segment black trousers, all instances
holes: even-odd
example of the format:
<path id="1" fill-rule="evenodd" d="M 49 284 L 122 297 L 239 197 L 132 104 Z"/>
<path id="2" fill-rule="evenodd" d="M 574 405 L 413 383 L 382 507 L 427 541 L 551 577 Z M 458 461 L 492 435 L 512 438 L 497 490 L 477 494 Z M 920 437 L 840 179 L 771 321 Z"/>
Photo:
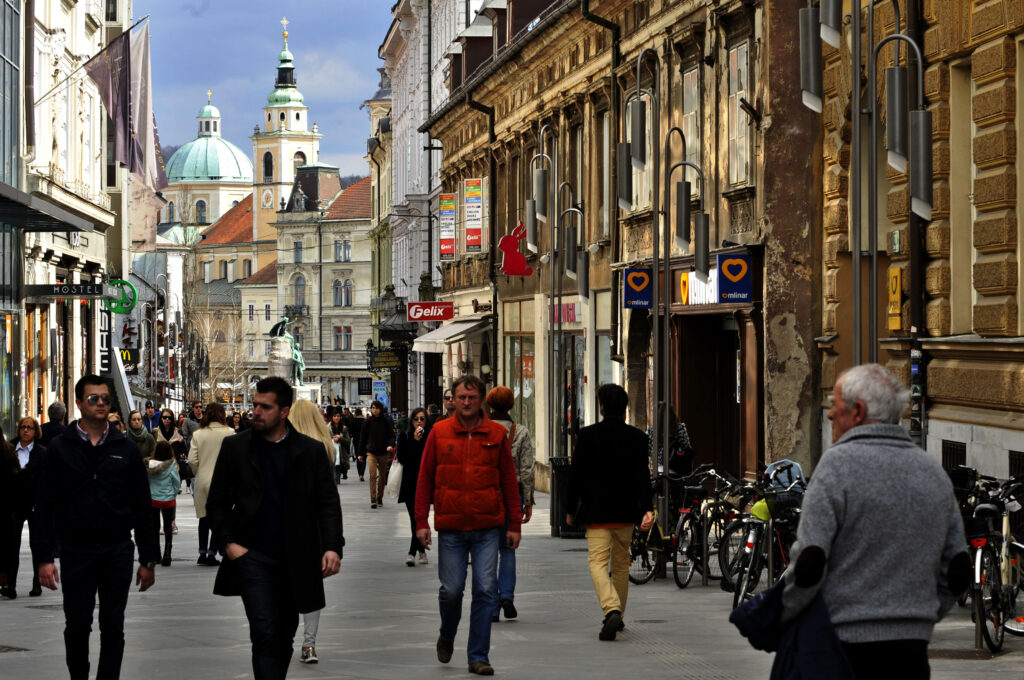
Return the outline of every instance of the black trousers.
<path id="1" fill-rule="evenodd" d="M 163 520 L 165 543 L 165 550 L 170 552 L 173 541 L 173 524 L 175 517 L 175 506 L 161 508 L 152 507 L 152 522 L 155 536 L 159 536 L 160 525 L 161 517 Z"/>
<path id="2" fill-rule="evenodd" d="M 20 553 L 23 529 L 26 522 L 29 528 L 29 538 L 32 555 L 32 565 L 33 569 L 32 584 L 33 589 L 39 588 L 38 573 L 38 564 L 35 559 L 34 540 L 34 511 L 17 509 L 13 516 L 8 535 L 8 545 L 4 547 L 4 557 L 8 588 L 15 589 L 20 562 Z"/>
<path id="3" fill-rule="evenodd" d="M 903 680 L 928 680 L 930 673 L 927 651 L 928 642 L 924 640 L 889 640 L 869 643 L 842 643 L 845 652 L 855 677 L 859 680 L 884 680 L 889 678 Z"/>
<path id="4" fill-rule="evenodd" d="M 209 521 L 207 517 L 204 517 L 198 520 L 198 530 L 199 552 L 201 556 L 207 552 L 211 531 L 209 525 Z"/>
<path id="5" fill-rule="evenodd" d="M 285 568 L 281 561 L 251 550 L 235 561 L 241 583 L 242 599 L 250 627 L 250 638 L 252 645 L 252 663 L 255 680 L 284 680 L 293 652 L 293 642 L 299 619 L 298 612 L 286 580 Z"/>
<path id="6" fill-rule="evenodd" d="M 85 548 L 63 545 L 60 561 L 60 570 L 66 626 L 64 633 L 67 664 L 71 680 L 89 680 L 89 641 L 97 593 L 99 598 L 100 652 L 96 680 L 115 680 L 119 679 L 124 647 L 124 615 L 134 566 L 134 545 L 129 539 L 118 543 Z"/>
<path id="7" fill-rule="evenodd" d="M 416 530 L 414 501 L 405 500 L 405 503 L 410 519 L 411 530 L 412 536 L 408 554 L 413 555 L 424 552 L 425 548 L 416 535 Z"/>
<path id="8" fill-rule="evenodd" d="M 356 463 L 358 475 L 362 478 L 364 477 L 366 468 L 366 457 L 364 453 L 361 460 L 357 457 Z"/>

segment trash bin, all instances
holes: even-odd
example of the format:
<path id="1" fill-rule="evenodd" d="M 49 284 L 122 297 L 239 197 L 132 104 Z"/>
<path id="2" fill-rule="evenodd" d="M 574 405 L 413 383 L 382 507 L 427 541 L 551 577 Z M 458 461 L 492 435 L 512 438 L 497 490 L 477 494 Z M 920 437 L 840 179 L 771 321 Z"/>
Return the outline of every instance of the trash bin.
<path id="1" fill-rule="evenodd" d="M 586 530 L 582 527 L 571 527 L 565 523 L 565 517 L 568 511 L 568 490 L 571 459 L 567 457 L 553 457 L 548 460 L 551 467 L 551 536 L 566 538 L 583 538 Z"/>

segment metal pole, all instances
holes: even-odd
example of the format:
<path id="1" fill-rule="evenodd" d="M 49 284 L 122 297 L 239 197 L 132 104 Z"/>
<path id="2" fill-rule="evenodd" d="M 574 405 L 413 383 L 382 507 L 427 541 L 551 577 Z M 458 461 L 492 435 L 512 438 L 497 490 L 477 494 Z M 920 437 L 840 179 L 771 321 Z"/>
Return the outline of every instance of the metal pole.
<path id="1" fill-rule="evenodd" d="M 851 111 L 853 115 L 851 143 L 850 188 L 851 203 L 850 244 L 852 258 L 853 304 L 853 365 L 861 365 L 862 357 L 861 243 L 861 146 L 862 104 L 860 94 L 860 76 L 861 0 L 856 0 L 852 9 L 851 35 Z"/>
<path id="2" fill-rule="evenodd" d="M 876 97 L 876 54 L 874 48 L 870 47 L 868 63 L 868 90 L 869 104 L 867 108 L 870 118 L 870 136 L 868 154 L 868 247 L 870 259 L 868 289 L 868 334 L 869 338 L 868 355 L 868 363 L 877 363 L 877 342 L 878 338 L 877 317 L 877 290 L 878 246 L 877 185 L 878 181 L 877 154 L 878 115 Z M 869 45 L 874 42 L 874 0 L 869 2 L 868 19 L 868 31 Z"/>

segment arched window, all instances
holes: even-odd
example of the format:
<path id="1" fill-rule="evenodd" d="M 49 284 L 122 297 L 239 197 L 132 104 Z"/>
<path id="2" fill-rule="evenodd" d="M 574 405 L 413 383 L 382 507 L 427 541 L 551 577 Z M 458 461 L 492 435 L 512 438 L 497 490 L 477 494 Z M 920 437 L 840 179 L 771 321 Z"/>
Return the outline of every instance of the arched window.
<path id="1" fill-rule="evenodd" d="M 226 279 L 228 274 L 228 261 L 220 261 L 220 274 L 219 278 Z"/>
<path id="2" fill-rule="evenodd" d="M 296 115 L 296 119 L 297 121 L 301 120 L 301 114 L 297 112 Z"/>
<path id="3" fill-rule="evenodd" d="M 333 304 L 336 308 L 342 306 L 343 287 L 341 280 L 335 280 L 333 284 Z"/>
<path id="4" fill-rule="evenodd" d="M 301 166 L 306 165 L 306 158 L 304 154 L 300 151 L 295 154 L 293 158 L 295 172 Z"/>
<path id="5" fill-rule="evenodd" d="M 196 224 L 207 224 L 207 205 L 204 200 L 200 200 L 196 202 Z"/>
<path id="6" fill-rule="evenodd" d="M 168 203 L 167 212 L 168 222 L 175 222 L 175 205 L 173 201 Z"/>
<path id="7" fill-rule="evenodd" d="M 246 278 L 250 277 L 252 274 L 252 261 L 246 258 L 243 262 L 243 277 Z"/>
<path id="8" fill-rule="evenodd" d="M 283 112 L 281 112 L 280 115 L 280 119 L 281 121 L 285 121 L 286 119 L 286 114 Z"/>
<path id="9" fill-rule="evenodd" d="M 272 152 L 266 151 L 263 157 L 263 167 L 264 181 L 271 181 L 274 175 L 273 166 L 274 164 Z"/>
<path id="10" fill-rule="evenodd" d="M 295 306 L 304 306 L 306 303 L 306 282 L 304 277 L 300 275 L 295 280 L 294 286 L 295 288 Z"/>
<path id="11" fill-rule="evenodd" d="M 351 307 L 353 303 L 353 299 L 354 285 L 352 279 L 346 279 L 344 283 L 342 294 L 342 306 Z"/>

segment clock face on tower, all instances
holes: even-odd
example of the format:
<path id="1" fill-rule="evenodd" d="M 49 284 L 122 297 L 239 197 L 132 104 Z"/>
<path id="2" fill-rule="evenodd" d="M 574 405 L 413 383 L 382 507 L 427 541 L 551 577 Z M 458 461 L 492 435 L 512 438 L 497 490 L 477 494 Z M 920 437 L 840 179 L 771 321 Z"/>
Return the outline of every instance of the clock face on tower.
<path id="1" fill-rule="evenodd" d="M 262 194 L 262 206 L 265 208 L 269 208 L 273 207 L 273 192 L 269 189 L 265 189 Z"/>

